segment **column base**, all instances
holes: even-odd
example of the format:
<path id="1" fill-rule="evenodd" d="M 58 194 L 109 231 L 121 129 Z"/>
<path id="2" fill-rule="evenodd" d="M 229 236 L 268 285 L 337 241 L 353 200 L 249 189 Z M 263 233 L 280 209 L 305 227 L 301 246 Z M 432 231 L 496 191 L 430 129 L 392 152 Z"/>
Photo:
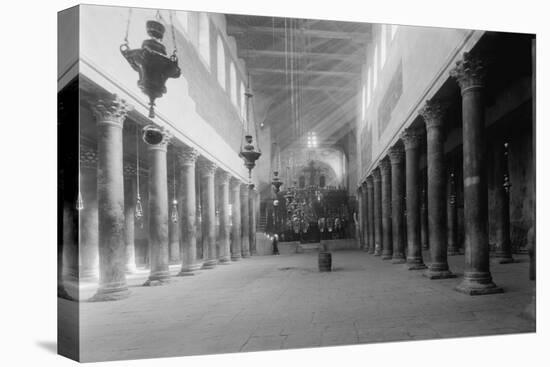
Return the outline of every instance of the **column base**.
<path id="1" fill-rule="evenodd" d="M 392 254 L 389 254 L 385 253 L 387 254 L 382 254 L 381 257 L 382 260 L 391 260 L 392 258 Z"/>
<path id="2" fill-rule="evenodd" d="M 374 254 L 375 252 L 375 251 L 374 247 L 372 247 L 368 249 L 368 253 L 370 254 Z"/>
<path id="3" fill-rule="evenodd" d="M 154 272 L 156 273 L 150 275 L 146 282 L 142 285 L 145 286 L 157 286 L 165 284 L 169 282 L 170 275 L 169 271 L 164 271 L 160 272 Z"/>
<path id="4" fill-rule="evenodd" d="M 492 256 L 491 257 L 491 262 L 499 264 L 506 264 L 513 263 L 517 262 L 512 256 L 511 254 L 504 252 L 498 252 L 498 251 Z"/>
<path id="5" fill-rule="evenodd" d="M 503 289 L 497 286 L 492 280 L 491 274 L 488 272 L 465 272 L 464 277 L 461 283 L 457 286 L 455 288 L 456 291 L 469 295 L 483 295 L 499 293 L 503 293 Z"/>
<path id="6" fill-rule="evenodd" d="M 193 273 L 201 268 L 200 264 L 196 263 L 192 263 L 194 264 L 188 264 L 182 265 L 182 267 L 180 271 L 177 275 L 178 276 L 191 276 L 195 275 L 195 273 Z"/>
<path id="7" fill-rule="evenodd" d="M 222 265 L 230 265 L 231 263 L 231 258 L 228 256 L 224 257 L 223 257 L 219 259 L 219 264 Z"/>
<path id="8" fill-rule="evenodd" d="M 98 280 L 99 278 L 99 269 L 100 268 L 97 267 L 93 268 L 85 268 L 81 269 L 79 276 L 79 280 L 89 281 Z"/>
<path id="9" fill-rule="evenodd" d="M 58 286 L 58 288 L 57 293 L 59 298 L 62 298 L 71 301 L 75 301 L 75 299 L 71 296 L 69 295 L 64 286 Z"/>
<path id="10" fill-rule="evenodd" d="M 407 262 L 406 262 L 408 270 L 422 270 L 427 269 L 427 266 L 423 263 L 423 259 L 421 258 L 407 258 Z"/>
<path id="11" fill-rule="evenodd" d="M 402 264 L 406 263 L 406 260 L 404 256 L 397 256 L 399 257 L 393 256 L 391 261 L 393 265 L 394 264 Z"/>
<path id="12" fill-rule="evenodd" d="M 242 256 L 242 258 L 249 258 L 252 256 L 248 253 L 243 253 Z"/>
<path id="13" fill-rule="evenodd" d="M 203 262 L 201 269 L 214 269 L 217 264 L 219 262 L 215 259 L 208 259 Z"/>
<path id="14" fill-rule="evenodd" d="M 455 248 L 448 248 L 447 251 L 447 256 L 456 256 L 461 255 L 461 253 L 459 249 Z"/>
<path id="15" fill-rule="evenodd" d="M 375 245 L 374 255 L 377 256 L 381 256 L 381 248 L 377 245 L 376 247 Z"/>
<path id="16" fill-rule="evenodd" d="M 241 260 L 242 256 L 239 254 L 237 255 L 233 255 L 232 253 L 231 257 L 231 261 L 237 261 Z"/>
<path id="17" fill-rule="evenodd" d="M 130 293 L 125 282 L 123 283 L 115 283 L 108 285 L 104 285 L 100 286 L 96 294 L 87 301 L 92 302 L 114 301 L 124 299 L 129 297 Z"/>
<path id="18" fill-rule="evenodd" d="M 427 278 L 432 280 L 443 279 L 456 278 L 457 276 L 450 271 L 447 264 L 431 264 L 427 267 L 429 268 L 423 274 L 423 276 L 427 277 Z"/>

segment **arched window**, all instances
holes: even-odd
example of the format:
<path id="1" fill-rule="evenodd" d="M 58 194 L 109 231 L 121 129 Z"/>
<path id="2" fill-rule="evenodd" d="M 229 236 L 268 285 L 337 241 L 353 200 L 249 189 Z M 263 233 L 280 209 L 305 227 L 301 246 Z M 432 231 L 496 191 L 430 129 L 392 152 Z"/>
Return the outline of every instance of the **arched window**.
<path id="1" fill-rule="evenodd" d="M 387 25 L 383 24 L 382 26 L 381 24 L 381 37 L 380 41 L 381 49 L 381 68 L 383 68 L 386 60 L 387 36 L 386 32 L 387 28 Z"/>
<path id="2" fill-rule="evenodd" d="M 199 30 L 198 45 L 199 53 L 207 66 L 210 67 L 210 29 L 209 20 L 207 14 L 201 12 L 199 15 Z"/>
<path id="3" fill-rule="evenodd" d="M 238 108 L 237 99 L 237 82 L 235 66 L 234 65 L 232 61 L 230 64 L 230 92 L 231 100 L 236 107 Z"/>
<path id="4" fill-rule="evenodd" d="M 218 35 L 217 42 L 217 78 L 219 83 L 222 87 L 224 89 L 226 88 L 226 84 L 225 61 L 225 52 L 223 43 L 220 37 Z"/>
<path id="5" fill-rule="evenodd" d="M 176 17 L 182 27 L 182 29 L 186 32 L 188 32 L 189 22 L 189 18 L 188 20 L 189 14 L 187 11 L 176 11 Z"/>

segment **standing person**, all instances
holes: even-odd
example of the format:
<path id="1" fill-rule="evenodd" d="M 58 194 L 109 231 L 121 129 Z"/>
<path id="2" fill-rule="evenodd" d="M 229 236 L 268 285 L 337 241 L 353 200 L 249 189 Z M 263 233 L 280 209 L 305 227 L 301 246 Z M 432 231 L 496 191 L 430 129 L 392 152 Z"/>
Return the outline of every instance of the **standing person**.
<path id="1" fill-rule="evenodd" d="M 273 251 L 273 255 L 280 255 L 278 248 L 278 235 L 276 234 L 273 235 L 272 245 Z"/>

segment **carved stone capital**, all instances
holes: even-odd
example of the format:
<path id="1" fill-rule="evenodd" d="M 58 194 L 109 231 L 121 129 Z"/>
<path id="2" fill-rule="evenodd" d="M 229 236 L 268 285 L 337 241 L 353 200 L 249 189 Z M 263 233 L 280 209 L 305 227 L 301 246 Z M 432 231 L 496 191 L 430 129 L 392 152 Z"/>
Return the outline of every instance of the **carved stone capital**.
<path id="1" fill-rule="evenodd" d="M 379 168 L 377 168 L 372 171 L 373 182 L 376 183 L 382 182 L 381 181 L 381 173 Z"/>
<path id="2" fill-rule="evenodd" d="M 242 183 L 242 181 L 237 178 L 233 177 L 231 177 L 230 182 L 230 186 L 232 190 L 235 190 L 240 191 L 240 187 Z"/>
<path id="3" fill-rule="evenodd" d="M 366 179 L 367 189 L 369 189 L 369 190 L 373 188 L 374 184 L 374 179 L 372 175 L 369 175 Z"/>
<path id="4" fill-rule="evenodd" d="M 96 103 L 91 105 L 91 109 L 99 124 L 112 124 L 121 128 L 126 117 L 129 111 L 132 110 L 132 106 L 128 104 L 125 100 L 120 98 L 115 94 L 114 94 L 102 99 L 99 99 Z"/>
<path id="5" fill-rule="evenodd" d="M 427 129 L 439 127 L 443 127 L 443 119 L 446 108 L 446 104 L 439 100 L 432 99 L 427 101 L 426 101 L 425 105 L 419 110 L 419 114 L 423 117 Z"/>
<path id="6" fill-rule="evenodd" d="M 366 192 L 367 187 L 367 183 L 366 180 L 361 183 L 361 189 L 364 191 L 362 192 Z"/>
<path id="7" fill-rule="evenodd" d="M 397 144 L 389 148 L 388 153 L 389 159 L 390 157 L 391 164 L 396 165 L 394 164 L 399 164 L 403 163 L 405 155 L 404 150 L 401 144 Z"/>
<path id="8" fill-rule="evenodd" d="M 456 61 L 456 65 L 450 72 L 450 76 L 456 79 L 463 93 L 466 90 L 473 87 L 483 87 L 485 83 L 486 70 L 485 63 L 483 59 L 468 52 L 464 52 L 462 60 Z"/>
<path id="9" fill-rule="evenodd" d="M 402 140 L 404 144 L 405 150 L 414 149 L 418 148 L 422 142 L 423 136 L 422 132 L 418 129 L 413 128 L 409 127 L 404 130 L 401 135 L 401 140 Z"/>
<path id="10" fill-rule="evenodd" d="M 152 149 L 167 150 L 167 146 L 174 135 L 169 130 L 164 127 L 160 127 L 151 124 L 144 127 L 142 137 L 144 141 L 148 147 L 148 149 Z"/>
<path id="11" fill-rule="evenodd" d="M 391 174 L 391 164 L 390 160 L 387 156 L 383 158 L 379 163 L 380 172 L 382 176 L 387 176 Z"/>
<path id="12" fill-rule="evenodd" d="M 241 183 L 240 190 L 241 196 L 248 196 L 249 190 L 249 184 L 247 183 Z"/>
<path id="13" fill-rule="evenodd" d="M 229 182 L 232 176 L 230 173 L 221 169 L 218 169 L 217 174 L 219 184 L 223 185 L 227 185 Z"/>
<path id="14" fill-rule="evenodd" d="M 197 149 L 191 147 L 185 146 L 184 146 L 177 152 L 177 156 L 178 162 L 180 166 L 191 166 L 195 165 L 196 162 L 198 157 L 199 157 L 199 153 Z"/>
<path id="15" fill-rule="evenodd" d="M 214 176 L 217 169 L 218 168 L 216 164 L 206 159 L 202 159 L 198 161 L 198 165 L 200 174 L 203 178 L 207 177 Z"/>

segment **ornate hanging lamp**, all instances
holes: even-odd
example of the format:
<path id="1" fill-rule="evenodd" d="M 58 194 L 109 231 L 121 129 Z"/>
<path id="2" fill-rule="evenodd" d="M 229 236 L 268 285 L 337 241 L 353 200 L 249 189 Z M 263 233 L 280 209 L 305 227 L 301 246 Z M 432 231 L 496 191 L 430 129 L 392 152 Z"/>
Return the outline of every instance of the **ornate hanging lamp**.
<path id="1" fill-rule="evenodd" d="M 509 194 L 511 185 L 509 176 L 508 165 L 508 144 L 506 141 L 504 144 L 504 164 L 505 170 L 504 168 L 503 186 L 505 190 L 506 194 Z"/>
<path id="2" fill-rule="evenodd" d="M 256 150 L 253 144 L 253 138 L 250 132 L 250 117 L 249 113 L 250 105 L 250 99 L 253 96 L 248 88 L 245 93 L 246 101 L 245 99 L 246 107 L 246 114 L 247 132 L 245 136 L 245 143 L 242 147 L 239 156 L 243 158 L 245 167 L 249 170 L 249 179 L 251 182 L 251 170 L 255 167 L 255 163 L 260 157 L 262 153 L 260 149 Z M 256 133 L 256 139 L 257 137 L 257 129 L 255 129 Z"/>
<path id="3" fill-rule="evenodd" d="M 178 63 L 174 26 L 172 20 L 172 13 L 170 12 L 170 19 L 173 42 L 173 50 L 172 55 L 167 56 L 166 47 L 161 43 L 165 32 L 165 27 L 160 21 L 161 19 L 160 12 L 157 11 L 157 19 L 146 21 L 146 29 L 147 33 L 151 38 L 143 41 L 141 49 L 130 49 L 128 38 L 128 34 L 131 16 L 131 8 L 130 10 L 127 25 L 125 41 L 120 47 L 121 52 L 133 69 L 139 73 L 138 87 L 149 97 L 149 117 L 154 119 L 155 115 L 154 107 L 155 105 L 155 99 L 162 97 L 167 91 L 165 85 L 168 78 L 180 78 L 181 72 Z"/>
<path id="4" fill-rule="evenodd" d="M 273 174 L 272 182 L 271 182 L 274 188 L 276 194 L 280 192 L 280 188 L 283 184 L 283 183 L 279 177 L 278 178 L 279 173 L 278 171 L 274 171 Z"/>

